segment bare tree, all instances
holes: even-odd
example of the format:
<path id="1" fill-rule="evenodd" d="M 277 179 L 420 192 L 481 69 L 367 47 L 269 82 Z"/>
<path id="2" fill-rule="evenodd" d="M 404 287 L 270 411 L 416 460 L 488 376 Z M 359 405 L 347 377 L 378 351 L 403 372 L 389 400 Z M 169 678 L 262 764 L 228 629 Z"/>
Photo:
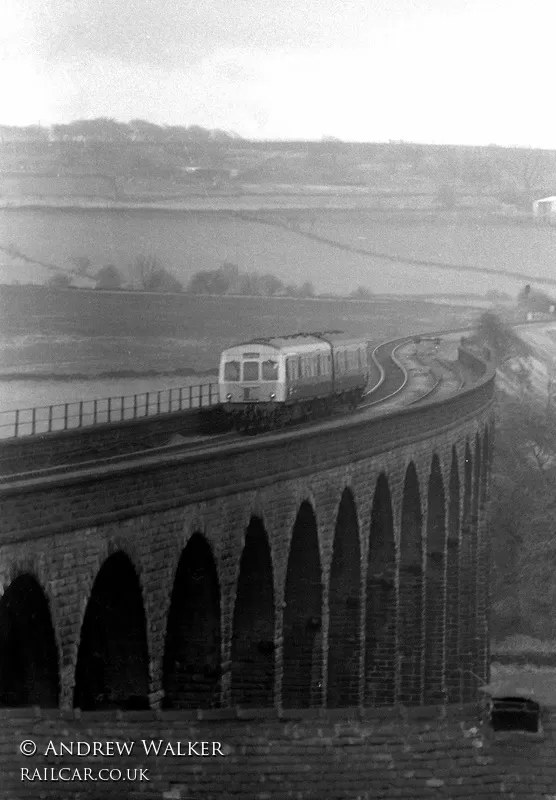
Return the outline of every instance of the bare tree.
<path id="1" fill-rule="evenodd" d="M 476 330 L 476 338 L 478 342 L 489 348 L 499 366 L 513 358 L 528 358 L 532 353 L 531 348 L 516 334 L 512 328 L 501 320 L 497 315 L 490 311 L 486 311 L 480 316 Z"/>
<path id="2" fill-rule="evenodd" d="M 88 271 L 91 267 L 92 263 L 90 258 L 86 256 L 74 256 L 71 260 L 75 267 L 78 275 L 83 276 L 87 276 Z"/>
<path id="3" fill-rule="evenodd" d="M 95 275 L 96 283 L 95 289 L 119 289 L 122 285 L 122 278 L 119 272 L 115 266 L 111 264 L 108 264 L 100 269 Z"/>
<path id="4" fill-rule="evenodd" d="M 522 189 L 528 192 L 546 183 L 546 178 L 551 169 L 549 154 L 544 151 L 531 149 L 512 154 L 507 165 L 509 171 Z"/>
<path id="5" fill-rule="evenodd" d="M 182 290 L 182 282 L 171 272 L 163 267 L 157 257 L 151 254 L 140 254 L 135 260 L 132 266 L 133 282 L 138 288 L 144 291 L 163 292 L 178 292 Z"/>
<path id="6" fill-rule="evenodd" d="M 147 291 L 151 289 L 157 272 L 161 271 L 162 267 L 157 257 L 151 254 L 139 254 L 136 258 L 132 266 L 133 282 L 141 289 Z"/>

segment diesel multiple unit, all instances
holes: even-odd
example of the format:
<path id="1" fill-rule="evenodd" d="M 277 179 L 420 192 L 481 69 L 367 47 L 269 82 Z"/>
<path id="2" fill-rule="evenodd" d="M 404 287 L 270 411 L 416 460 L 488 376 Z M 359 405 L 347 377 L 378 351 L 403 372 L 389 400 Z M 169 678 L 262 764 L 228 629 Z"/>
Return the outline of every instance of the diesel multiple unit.
<path id="1" fill-rule="evenodd" d="M 219 375 L 220 400 L 226 412 L 232 415 L 235 426 L 241 430 L 275 427 L 296 420 L 328 413 L 337 408 L 355 407 L 361 399 L 369 379 L 368 346 L 365 339 L 350 337 L 338 331 L 325 331 L 270 338 L 255 339 L 226 349 L 221 356 Z"/>

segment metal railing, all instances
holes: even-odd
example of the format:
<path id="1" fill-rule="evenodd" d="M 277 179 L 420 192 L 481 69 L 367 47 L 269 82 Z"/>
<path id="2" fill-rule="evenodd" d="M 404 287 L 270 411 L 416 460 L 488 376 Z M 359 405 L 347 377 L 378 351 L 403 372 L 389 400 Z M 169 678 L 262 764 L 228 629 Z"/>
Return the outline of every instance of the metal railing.
<path id="1" fill-rule="evenodd" d="M 212 406 L 219 402 L 218 383 L 206 383 L 130 395 L 80 401 L 23 409 L 0 411 L 0 439 L 11 438 L 68 430 L 114 422 L 119 422 L 185 410 Z"/>

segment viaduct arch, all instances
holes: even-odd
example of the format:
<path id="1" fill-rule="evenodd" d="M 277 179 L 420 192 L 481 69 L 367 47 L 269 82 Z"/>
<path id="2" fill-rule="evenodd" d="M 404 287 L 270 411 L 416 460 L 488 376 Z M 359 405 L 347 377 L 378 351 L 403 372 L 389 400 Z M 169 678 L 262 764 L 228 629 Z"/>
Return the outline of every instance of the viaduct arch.
<path id="1" fill-rule="evenodd" d="M 13 707 L 38 704 L 46 707 L 210 709 L 234 706 L 268 708 L 329 708 L 460 703 L 476 699 L 478 681 L 487 681 L 487 548 L 485 519 L 493 439 L 493 375 L 487 370 L 475 385 L 449 398 L 370 420 L 355 416 L 302 430 L 237 441 L 209 452 L 160 455 L 117 464 L 85 465 L 26 478 L 15 476 L 1 485 L 3 508 L 0 542 L 0 704 Z M 7 645 L 18 655 L 10 666 L 5 654 Z"/>

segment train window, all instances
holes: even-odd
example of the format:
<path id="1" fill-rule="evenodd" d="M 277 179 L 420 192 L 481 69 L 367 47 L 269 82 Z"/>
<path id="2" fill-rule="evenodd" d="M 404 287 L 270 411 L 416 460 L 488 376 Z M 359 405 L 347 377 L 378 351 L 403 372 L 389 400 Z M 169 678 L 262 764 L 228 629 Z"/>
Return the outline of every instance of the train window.
<path id="1" fill-rule="evenodd" d="M 236 381 L 240 381 L 240 363 L 236 361 L 225 362 L 224 369 L 224 381 L 229 382 Z"/>
<path id="2" fill-rule="evenodd" d="M 255 361 L 244 361 L 243 364 L 243 381 L 257 381 L 259 378 L 259 363 Z"/>
<path id="3" fill-rule="evenodd" d="M 339 352 L 335 352 L 335 369 L 338 374 L 339 374 L 343 371 L 342 368 L 341 355 L 343 355 Z"/>
<path id="4" fill-rule="evenodd" d="M 317 353 L 315 358 L 316 372 L 316 376 L 320 376 L 321 374 L 321 357 L 320 353 Z"/>
<path id="5" fill-rule="evenodd" d="M 303 366 L 303 361 L 302 357 L 298 357 L 298 377 L 300 380 L 303 376 L 303 371 L 304 373 Z"/>
<path id="6" fill-rule="evenodd" d="M 286 361 L 286 367 L 287 377 L 288 381 L 293 381 L 296 377 L 296 362 L 294 358 L 289 357 Z"/>
<path id="7" fill-rule="evenodd" d="M 262 379 L 270 381 L 278 381 L 278 362 L 271 360 L 267 360 L 262 362 Z"/>

